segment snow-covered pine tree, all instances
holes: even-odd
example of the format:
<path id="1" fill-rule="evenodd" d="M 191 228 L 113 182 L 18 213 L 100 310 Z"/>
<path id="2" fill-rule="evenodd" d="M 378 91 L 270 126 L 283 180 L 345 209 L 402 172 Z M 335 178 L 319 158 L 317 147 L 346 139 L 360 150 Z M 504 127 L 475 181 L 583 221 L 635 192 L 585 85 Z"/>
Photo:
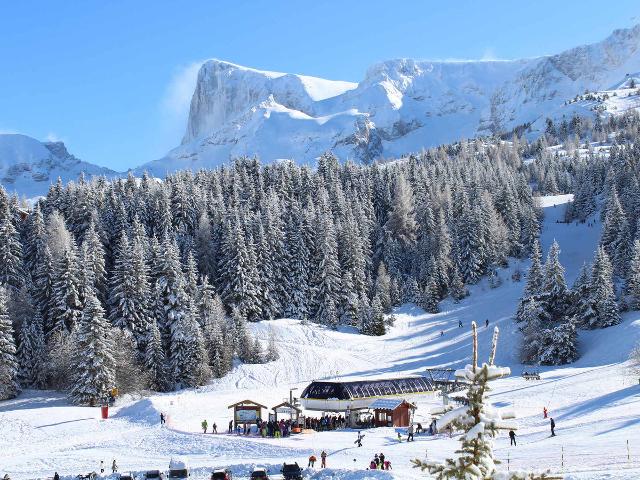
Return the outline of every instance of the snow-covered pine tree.
<path id="1" fill-rule="evenodd" d="M 8 289 L 10 293 L 18 291 L 24 283 L 25 274 L 23 268 L 23 258 L 22 247 L 18 233 L 14 227 L 11 215 L 8 208 L 0 217 L 0 283 Z"/>
<path id="2" fill-rule="evenodd" d="M 573 362 L 579 358 L 578 347 L 578 341 L 576 327 L 574 318 L 566 318 L 562 323 L 542 330 L 538 338 L 539 347 L 538 350 L 538 362 L 543 365 L 561 365 Z"/>
<path id="3" fill-rule="evenodd" d="M 508 421 L 509 417 L 492 406 L 488 399 L 489 382 L 510 375 L 510 368 L 493 365 L 497 346 L 498 328 L 494 329 L 493 343 L 489 360 L 481 366 L 477 366 L 477 334 L 475 321 L 473 324 L 473 347 L 472 364 L 456 372 L 456 376 L 462 379 L 468 384 L 467 393 L 467 405 L 450 410 L 437 420 L 437 427 L 440 431 L 448 426 L 462 430 L 461 447 L 456 452 L 456 457 L 446 459 L 444 463 L 438 463 L 416 459 L 411 461 L 415 467 L 425 470 L 439 480 L 540 480 L 556 478 L 545 474 L 537 474 L 521 472 L 509 472 L 499 471 L 497 467 L 499 463 L 494 457 L 492 440 L 499 430 L 510 430 L 518 428 L 514 424 Z"/>
<path id="4" fill-rule="evenodd" d="M 452 297 L 456 303 L 464 298 L 469 295 L 468 289 L 466 288 L 459 270 L 455 265 L 452 270 L 450 289 L 450 292 Z"/>
<path id="5" fill-rule="evenodd" d="M 54 264 L 53 299 L 52 310 L 50 314 L 50 321 L 53 332 L 58 332 L 69 333 L 74 329 L 78 322 L 82 313 L 83 306 L 81 300 L 81 291 L 77 256 L 75 244 L 72 240 L 70 245 L 62 250 L 58 259 Z"/>
<path id="6" fill-rule="evenodd" d="M 96 228 L 95 222 L 91 221 L 85 233 L 83 244 L 84 249 L 83 260 L 85 264 L 84 268 L 91 276 L 91 282 L 94 286 L 98 297 L 101 302 L 105 302 L 107 297 L 107 279 L 104 248 L 101 240 Z"/>
<path id="7" fill-rule="evenodd" d="M 370 310 L 369 327 L 367 333 L 371 335 L 378 336 L 383 336 L 386 332 L 385 320 L 384 311 L 380 300 L 376 295 L 371 303 Z"/>
<path id="8" fill-rule="evenodd" d="M 519 320 L 521 324 L 520 329 L 523 334 L 521 349 L 521 361 L 526 364 L 534 364 L 539 361 L 540 349 L 540 336 L 547 320 L 543 304 L 534 296 L 524 298 L 521 302 L 521 307 Z"/>
<path id="9" fill-rule="evenodd" d="M 12 322 L 9 316 L 7 303 L 8 297 L 6 289 L 0 285 L 0 400 L 4 400 L 14 398 L 20 391 L 18 380 L 19 366 L 18 362 Z"/>
<path id="10" fill-rule="evenodd" d="M 257 315 L 260 310 L 257 288 L 257 266 L 255 262 L 255 255 L 248 250 L 254 247 L 247 243 L 240 219 L 238 215 L 228 217 L 224 225 L 220 262 L 218 269 L 219 274 L 218 281 L 222 299 L 228 307 L 239 306 L 245 315 Z"/>
<path id="11" fill-rule="evenodd" d="M 166 359 L 161 337 L 160 331 L 154 318 L 152 317 L 147 334 L 145 353 L 145 367 L 149 375 L 151 388 L 156 391 L 167 391 L 169 387 L 168 383 Z"/>
<path id="12" fill-rule="evenodd" d="M 85 292 L 85 302 L 82 312 L 82 316 L 75 334 L 76 354 L 73 360 L 72 386 L 69 394 L 72 401 L 77 404 L 86 405 L 92 405 L 103 400 L 115 385 L 115 362 L 113 356 L 114 344 L 113 335 L 106 320 L 103 309 L 93 290 L 89 289 Z"/>
<path id="13" fill-rule="evenodd" d="M 414 277 L 407 277 L 403 290 L 403 301 L 417 305 L 421 305 L 423 300 L 423 293 Z"/>
<path id="14" fill-rule="evenodd" d="M 545 309 L 551 320 L 559 320 L 565 315 L 567 306 L 567 288 L 564 276 L 564 269 L 559 259 L 560 248 L 557 242 L 554 240 L 548 253 L 544 268 L 542 291 L 542 299 L 545 305 Z"/>
<path id="15" fill-rule="evenodd" d="M 270 326 L 268 334 L 268 338 L 267 351 L 265 356 L 265 360 L 269 362 L 277 360 L 279 358 L 279 354 L 276 342 L 276 337 L 274 329 Z"/>
<path id="16" fill-rule="evenodd" d="M 171 326 L 171 337 L 169 362 L 173 383 L 176 389 L 199 386 L 207 381 L 210 374 L 208 363 L 208 358 L 201 330 L 195 319 L 186 312 L 175 319 Z"/>
<path id="17" fill-rule="evenodd" d="M 426 286 L 423 292 L 421 300 L 419 304 L 426 312 L 435 314 L 439 312 L 439 297 L 437 284 L 435 278 L 429 278 L 427 282 Z"/>
<path id="18" fill-rule="evenodd" d="M 539 241 L 535 240 L 532 247 L 530 256 L 531 260 L 531 264 L 527 276 L 527 280 L 524 292 L 524 297 L 536 296 L 541 294 L 544 280 L 543 276 L 542 261 L 542 256 Z"/>
<path id="19" fill-rule="evenodd" d="M 591 324 L 595 316 L 595 312 L 593 309 L 593 304 L 591 296 L 591 274 L 590 269 L 585 263 L 581 268 L 580 272 L 573 285 L 570 293 L 571 299 L 571 307 L 568 312 L 570 316 L 574 316 L 578 325 L 582 326 Z"/>
<path id="20" fill-rule="evenodd" d="M 626 292 L 629 297 L 630 307 L 635 310 L 640 310 L 640 240 L 634 240 L 633 253 L 627 275 L 626 286 Z"/>
<path id="21" fill-rule="evenodd" d="M 314 262 L 316 269 L 314 273 L 312 286 L 314 293 L 315 312 L 313 316 L 315 322 L 334 328 L 338 325 L 338 306 L 341 288 L 340 281 L 341 273 L 338 259 L 337 244 L 334 223 L 330 215 L 325 191 L 320 191 L 321 206 L 318 211 L 317 222 L 317 250 Z"/>
<path id="22" fill-rule="evenodd" d="M 42 324 L 42 318 L 36 308 L 33 317 L 28 321 L 23 321 L 21 325 L 17 355 L 19 363 L 19 382 L 24 387 L 41 389 L 46 387 L 45 348 L 45 339 Z"/>
<path id="23" fill-rule="evenodd" d="M 593 317 L 585 320 L 582 324 L 585 328 L 604 328 L 615 325 L 620 324 L 620 317 L 612 277 L 612 267 L 606 252 L 603 247 L 599 247 L 595 257 L 592 272 L 590 291 L 590 300 L 594 313 Z"/>
<path id="24" fill-rule="evenodd" d="M 384 312 L 389 312 L 392 307 L 390 288 L 391 279 L 387 272 L 386 268 L 383 262 L 380 262 L 376 276 L 374 290 L 374 297 L 378 297 Z"/>

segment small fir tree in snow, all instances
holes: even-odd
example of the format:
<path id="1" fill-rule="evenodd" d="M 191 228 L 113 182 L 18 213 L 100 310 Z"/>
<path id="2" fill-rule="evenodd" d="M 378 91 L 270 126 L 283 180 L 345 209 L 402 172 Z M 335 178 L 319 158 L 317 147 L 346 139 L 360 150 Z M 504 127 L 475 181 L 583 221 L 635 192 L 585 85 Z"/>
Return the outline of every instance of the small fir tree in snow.
<path id="1" fill-rule="evenodd" d="M 94 292 L 90 290 L 86 293 L 85 304 L 82 311 L 82 316 L 75 335 L 75 341 L 77 353 L 73 362 L 74 366 L 70 397 L 74 403 L 83 405 L 94 404 L 104 399 L 115 385 L 115 362 L 113 357 L 114 343 L 108 322 L 105 318 L 104 312 Z"/>
<path id="2" fill-rule="evenodd" d="M 4 400 L 13 398 L 21 391 L 18 382 L 18 362 L 12 323 L 8 313 L 7 302 L 7 292 L 5 288 L 0 285 L 0 400 Z"/>
<path id="3" fill-rule="evenodd" d="M 376 336 L 383 336 L 386 332 L 384 310 L 383 310 L 381 301 L 378 297 L 374 297 L 373 301 L 370 308 L 370 325 L 369 334 Z"/>
<path id="4" fill-rule="evenodd" d="M 460 378 L 468 384 L 467 393 L 467 405 L 450 410 L 437 420 L 437 429 L 442 430 L 448 426 L 462 430 L 461 445 L 455 458 L 446 459 L 444 463 L 438 463 L 416 459 L 411 462 L 417 467 L 427 471 L 438 480 L 488 480 L 492 479 L 517 480 L 539 480 L 555 478 L 543 473 L 539 475 L 531 473 L 498 471 L 498 463 L 493 454 L 493 439 L 499 430 L 510 430 L 518 428 L 502 412 L 494 408 L 488 400 L 489 382 L 510 375 L 510 368 L 494 366 L 498 334 L 498 328 L 494 328 L 493 343 L 488 362 L 481 366 L 477 366 L 477 331 L 475 321 L 472 325 L 473 337 L 473 349 L 472 364 L 456 372 L 456 376 Z"/>
<path id="5" fill-rule="evenodd" d="M 279 358 L 279 354 L 276 343 L 276 336 L 273 327 L 269 327 L 268 342 L 266 355 L 265 357 L 266 361 L 274 361 Z"/>

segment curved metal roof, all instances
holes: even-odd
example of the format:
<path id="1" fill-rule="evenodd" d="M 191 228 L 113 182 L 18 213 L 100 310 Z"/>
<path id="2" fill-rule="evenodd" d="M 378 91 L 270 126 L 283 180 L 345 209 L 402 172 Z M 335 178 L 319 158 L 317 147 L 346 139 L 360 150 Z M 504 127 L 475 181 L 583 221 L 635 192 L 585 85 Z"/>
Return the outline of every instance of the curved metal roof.
<path id="1" fill-rule="evenodd" d="M 408 378 L 385 379 L 367 380 L 344 382 L 330 382 L 316 381 L 307 386 L 302 393 L 301 398 L 306 399 L 322 399 L 351 400 L 361 398 L 367 398 L 398 395 L 427 392 L 435 390 L 433 383 L 426 378 L 422 377 L 406 377 Z"/>

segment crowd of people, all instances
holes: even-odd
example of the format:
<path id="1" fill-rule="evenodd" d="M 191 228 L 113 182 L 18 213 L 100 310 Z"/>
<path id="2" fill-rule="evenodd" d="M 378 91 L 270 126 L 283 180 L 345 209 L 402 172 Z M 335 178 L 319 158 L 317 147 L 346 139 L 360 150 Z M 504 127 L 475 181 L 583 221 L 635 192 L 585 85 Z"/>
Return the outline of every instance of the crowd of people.
<path id="1" fill-rule="evenodd" d="M 384 453 L 377 454 L 376 453 L 370 463 L 368 469 L 371 470 L 388 470 L 392 469 L 390 461 L 385 457 Z"/>
<path id="2" fill-rule="evenodd" d="M 312 429 L 316 431 L 327 431 L 332 430 L 341 429 L 346 427 L 346 420 L 344 416 L 338 415 L 324 415 L 319 418 L 311 417 L 305 417 L 304 424 L 306 429 Z"/>

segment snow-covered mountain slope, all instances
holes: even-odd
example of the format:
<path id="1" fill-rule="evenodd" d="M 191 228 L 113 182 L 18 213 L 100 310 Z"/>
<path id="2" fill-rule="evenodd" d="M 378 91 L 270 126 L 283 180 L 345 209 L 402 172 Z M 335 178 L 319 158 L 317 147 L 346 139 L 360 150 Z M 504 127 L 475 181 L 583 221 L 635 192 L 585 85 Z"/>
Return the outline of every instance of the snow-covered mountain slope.
<path id="1" fill-rule="evenodd" d="M 117 175 L 112 170 L 85 162 L 80 160 L 68 152 L 63 142 L 41 142 L 31 137 L 19 134 L 0 134 L 0 182 L 8 192 L 31 197 L 46 194 L 50 184 L 56 182 L 59 176 L 64 183 L 77 179 L 82 172 L 88 177 L 102 175 L 109 176 Z"/>
<path id="2" fill-rule="evenodd" d="M 460 61 L 436 62 L 405 59 L 391 60 L 372 66 L 359 84 L 336 82 L 310 77 L 254 70 L 218 60 L 206 61 L 201 68 L 192 101 L 187 129 L 182 144 L 163 158 L 139 167 L 158 175 L 184 168 L 212 167 L 240 155 L 258 155 L 265 162 L 286 158 L 304 163 L 312 162 L 325 151 L 331 150 L 343 159 L 349 158 L 365 162 L 385 157 L 395 157 L 430 146 L 485 134 L 507 131 L 524 124 L 533 124 L 534 129 L 544 128 L 544 118 L 568 113 L 565 102 L 584 92 L 606 89 L 623 81 L 628 73 L 640 71 L 640 26 L 618 30 L 601 42 L 571 49 L 557 55 L 512 61 Z"/>
<path id="3" fill-rule="evenodd" d="M 639 311 L 625 313 L 622 324 L 597 331 L 580 331 L 581 359 L 565 367 L 542 367 L 540 381 L 527 381 L 519 375 L 527 366 L 520 365 L 517 354 L 521 336 L 512 320 L 525 281 L 512 281 L 509 270 L 499 271 L 504 284 L 492 290 L 485 280 L 471 287 L 472 294 L 457 304 L 447 300 L 441 304 L 441 314 L 428 314 L 408 304 L 396 310 L 396 324 L 382 337 L 363 336 L 347 330 L 337 331 L 291 319 L 281 319 L 249 325 L 266 338 L 269 328 L 275 331 L 280 358 L 267 364 L 238 366 L 229 375 L 206 386 L 137 399 L 122 398 L 107 420 L 101 420 L 99 408 L 76 407 L 58 393 L 30 391 L 0 404 L 0 467 L 14 479 L 51 477 L 56 470 L 67 480 L 99 468 L 100 459 L 108 468 L 114 458 L 122 471 L 166 468 L 172 456 L 182 455 L 193 469 L 191 479 L 209 479 L 211 468 L 230 467 L 236 478 L 247 478 L 254 465 L 267 466 L 277 479 L 283 461 L 307 465 L 306 458 L 327 451 L 329 469 L 305 469 L 305 480 L 426 479 L 424 472 L 411 468 L 411 458 L 444 459 L 460 446 L 457 438 L 442 434 L 434 436 L 418 435 L 414 443 L 398 443 L 395 428 L 366 429 L 363 447 L 354 446 L 355 430 L 311 433 L 277 439 L 201 433 L 200 422 L 205 418 L 223 433 L 231 416 L 228 405 L 248 398 L 271 408 L 289 396 L 290 388 L 296 397 L 311 380 L 333 378 L 352 379 L 365 377 L 380 378 L 423 373 L 427 367 L 461 367 L 470 362 L 471 338 L 469 327 L 472 320 L 479 322 L 479 359 L 487 359 L 494 325 L 501 329 L 496 362 L 512 368 L 513 376 L 492 383 L 491 399 L 498 406 L 515 411 L 518 418 L 517 447 L 510 447 L 507 435 L 497 437 L 494 452 L 505 468 L 549 469 L 566 474 L 567 480 L 636 480 L 640 474 L 640 423 L 636 417 L 640 400 L 640 387 L 626 360 L 637 339 L 640 326 Z M 558 224 L 570 195 L 543 198 L 540 203 L 545 212 L 541 242 L 545 252 L 556 238 L 562 247 L 560 257 L 571 285 L 584 261 L 589 261 L 600 237 L 600 224 Z M 418 404 L 414 421 L 429 425 L 431 408 L 442 403 L 441 397 L 429 394 L 408 398 Z M 384 452 L 394 469 L 387 472 L 365 470 L 374 453 Z M 548 422 L 541 414 L 545 406 L 557 423 L 557 437 L 550 438 Z M 167 425 L 159 426 L 159 412 L 167 415 Z M 484 319 L 490 319 L 490 329 L 483 326 Z M 511 268 L 526 268 L 513 262 Z"/>

